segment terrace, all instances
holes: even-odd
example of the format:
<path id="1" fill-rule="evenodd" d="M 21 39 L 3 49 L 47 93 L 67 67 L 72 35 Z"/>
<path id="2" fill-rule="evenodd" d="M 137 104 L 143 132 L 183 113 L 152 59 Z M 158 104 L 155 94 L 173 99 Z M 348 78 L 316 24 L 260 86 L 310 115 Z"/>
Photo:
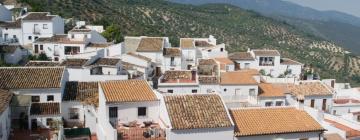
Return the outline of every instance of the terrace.
<path id="1" fill-rule="evenodd" d="M 120 123 L 117 125 L 118 139 L 119 140 L 164 140 L 166 139 L 165 130 L 161 128 L 159 124 L 151 121 L 147 122 L 139 123 L 136 121 L 132 121 L 134 122 L 124 123 Z"/>
<path id="2" fill-rule="evenodd" d="M 160 77 L 160 82 L 158 83 L 197 83 L 197 80 L 196 71 L 166 71 L 163 76 Z"/>

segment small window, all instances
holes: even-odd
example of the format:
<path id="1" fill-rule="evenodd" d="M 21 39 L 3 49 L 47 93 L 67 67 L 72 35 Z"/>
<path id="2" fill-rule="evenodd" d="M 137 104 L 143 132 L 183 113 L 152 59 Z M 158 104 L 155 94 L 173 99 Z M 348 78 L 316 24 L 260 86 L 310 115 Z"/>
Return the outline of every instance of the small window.
<path id="1" fill-rule="evenodd" d="M 69 111 L 69 115 L 70 119 L 79 119 L 79 112 L 80 112 L 78 108 L 70 108 Z"/>
<path id="2" fill-rule="evenodd" d="M 255 89 L 249 89 L 249 92 L 250 96 L 255 96 Z"/>
<path id="3" fill-rule="evenodd" d="M 224 50 L 224 48 L 220 48 L 220 51 L 223 52 Z"/>
<path id="4" fill-rule="evenodd" d="M 276 101 L 276 106 L 282 106 L 283 104 L 283 102 L 281 101 Z"/>
<path id="5" fill-rule="evenodd" d="M 74 34 L 71 34 L 71 38 L 74 39 L 75 38 Z"/>
<path id="6" fill-rule="evenodd" d="M 224 90 L 225 93 L 227 90 L 226 88 L 222 90 Z"/>
<path id="7" fill-rule="evenodd" d="M 28 40 L 32 40 L 32 36 L 28 36 Z"/>
<path id="8" fill-rule="evenodd" d="M 197 93 L 197 90 L 195 88 L 193 91 L 192 89 L 192 93 Z"/>
<path id="9" fill-rule="evenodd" d="M 48 95 L 47 97 L 47 101 L 54 101 L 54 96 L 52 95 Z"/>
<path id="10" fill-rule="evenodd" d="M 43 45 L 38 45 L 40 46 L 40 50 L 43 50 Z"/>
<path id="11" fill-rule="evenodd" d="M 38 102 L 40 102 L 40 96 L 31 96 L 31 101 L 35 103 Z"/>
<path id="12" fill-rule="evenodd" d="M 15 35 L 13 35 L 13 38 L 16 39 L 18 37 Z"/>
<path id="13" fill-rule="evenodd" d="M 209 52 L 213 51 L 211 50 L 211 49 L 207 51 Z"/>
<path id="14" fill-rule="evenodd" d="M 139 107 L 138 110 L 138 116 L 146 116 L 147 111 L 146 108 L 147 107 Z"/>
<path id="15" fill-rule="evenodd" d="M 46 121 L 46 125 L 49 126 L 50 126 L 53 120 L 51 119 L 53 118 L 47 118 Z"/>
<path id="16" fill-rule="evenodd" d="M 36 36 L 35 35 L 34 40 L 36 40 L 40 37 Z"/>
<path id="17" fill-rule="evenodd" d="M 265 105 L 267 107 L 272 106 L 272 102 L 266 102 Z"/>
<path id="18" fill-rule="evenodd" d="M 48 29 L 48 25 L 47 24 L 43 24 L 43 29 Z"/>
<path id="19" fill-rule="evenodd" d="M 173 90 L 167 90 L 168 93 L 173 93 Z"/>
<path id="20" fill-rule="evenodd" d="M 86 34 L 85 33 L 84 38 L 88 38 L 88 35 Z"/>
<path id="21" fill-rule="evenodd" d="M 117 118 L 118 116 L 118 108 L 116 107 L 109 107 L 109 117 L 112 118 Z"/>

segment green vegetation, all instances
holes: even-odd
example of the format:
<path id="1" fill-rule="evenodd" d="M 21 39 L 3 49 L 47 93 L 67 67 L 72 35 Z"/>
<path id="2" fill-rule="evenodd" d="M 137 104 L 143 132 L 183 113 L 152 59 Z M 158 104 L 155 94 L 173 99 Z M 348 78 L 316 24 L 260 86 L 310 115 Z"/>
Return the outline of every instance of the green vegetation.
<path id="1" fill-rule="evenodd" d="M 124 36 L 168 36 L 173 46 L 178 46 L 180 37 L 207 37 L 210 35 L 214 35 L 219 43 L 226 43 L 228 52 L 244 51 L 248 48 L 263 48 L 276 49 L 280 51 L 284 57 L 291 58 L 308 65 L 315 69 L 315 72 L 320 74 L 321 78 L 335 78 L 340 82 L 344 82 L 359 83 L 359 75 L 360 58 L 355 56 L 346 56 L 342 51 L 333 51 L 340 48 L 333 43 L 316 37 L 310 33 L 298 29 L 285 22 L 281 22 L 270 18 L 264 17 L 254 12 L 245 10 L 229 5 L 217 4 L 213 4 L 198 6 L 176 4 L 160 0 L 59 0 L 51 0 L 44 4 L 43 0 L 17 0 L 26 3 L 33 7 L 33 10 L 44 9 L 48 10 L 54 14 L 58 14 L 66 18 L 70 18 L 87 21 L 93 24 L 101 24 L 105 25 L 106 30 L 103 35 L 110 41 L 121 42 Z M 318 44 L 313 47 L 309 47 L 313 44 Z M 346 62 L 351 60 L 351 64 Z M 38 8 L 40 5 L 45 7 Z"/>

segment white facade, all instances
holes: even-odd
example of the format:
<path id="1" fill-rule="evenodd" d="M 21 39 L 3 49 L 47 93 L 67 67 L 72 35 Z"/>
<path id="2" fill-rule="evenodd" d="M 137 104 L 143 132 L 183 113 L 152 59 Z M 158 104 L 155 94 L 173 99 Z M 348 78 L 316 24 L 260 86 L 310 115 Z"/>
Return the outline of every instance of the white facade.
<path id="1" fill-rule="evenodd" d="M 128 76 L 126 75 L 91 75 L 90 70 L 89 68 L 67 68 L 67 70 L 69 74 L 69 81 L 80 81 L 84 82 L 99 81 L 117 80 L 127 80 L 128 78 Z"/>
<path id="2" fill-rule="evenodd" d="M 199 140 L 203 139 L 210 140 L 232 140 L 234 131 L 233 133 L 234 128 L 232 127 L 226 127 L 222 128 L 206 128 L 198 129 L 178 130 L 169 130 L 169 129 L 165 132 L 167 132 L 166 139 L 171 140 Z"/>
<path id="3" fill-rule="evenodd" d="M 228 56 L 228 52 L 226 51 L 225 44 L 221 44 L 217 45 L 213 47 L 202 49 L 203 48 L 198 48 L 198 51 L 202 52 L 201 53 L 201 58 L 205 59 L 214 58 L 219 58 L 226 57 Z"/>
<path id="4" fill-rule="evenodd" d="M 240 107 L 242 103 L 255 105 L 257 104 L 258 86 L 259 85 L 220 85 L 220 92 L 219 92 L 225 102 L 229 108 L 236 107 Z"/>
<path id="5" fill-rule="evenodd" d="M 4 6 L 0 4 L 0 21 L 11 21 L 12 19 L 12 15 L 11 11 Z"/>
<path id="6" fill-rule="evenodd" d="M 22 29 L 17 27 L 6 27 L 4 28 L 0 27 L 0 39 L 1 37 L 0 41 L 8 43 L 16 43 L 23 44 L 23 42 Z"/>
<path id="7" fill-rule="evenodd" d="M 313 108 L 320 110 L 329 111 L 331 111 L 332 103 L 332 99 L 333 99 L 332 95 L 326 95 L 322 96 L 305 96 L 304 101 L 304 105 L 307 106 L 311 107 L 313 101 L 314 105 Z"/>
<path id="8" fill-rule="evenodd" d="M 159 83 L 158 88 L 159 91 L 166 93 L 183 94 L 189 94 L 194 93 L 192 94 L 200 93 L 199 87 L 197 83 Z"/>
<path id="9" fill-rule="evenodd" d="M 191 67 L 195 67 L 197 61 L 196 58 L 196 49 L 194 48 L 185 48 L 187 49 L 182 48 L 182 69 L 184 70 L 191 70 Z M 189 68 L 190 65 L 190 69 Z"/>
<path id="10" fill-rule="evenodd" d="M 258 105 L 263 107 L 267 107 L 282 106 L 287 106 L 286 101 L 286 96 L 281 96 L 279 97 L 258 97 Z"/>
<path id="11" fill-rule="evenodd" d="M 8 140 L 10 135 L 11 123 L 10 112 L 10 108 L 7 104 L 5 108 L 5 109 L 0 115 L 0 140 Z"/>
<path id="12" fill-rule="evenodd" d="M 164 57 L 164 67 L 165 71 L 170 70 L 181 70 L 182 68 L 182 64 L 181 57 Z"/>
<path id="13" fill-rule="evenodd" d="M 21 24 L 23 36 L 23 44 L 20 45 L 27 45 L 33 43 L 37 38 L 44 37 L 51 37 L 56 34 L 64 34 L 64 21 L 61 17 L 57 16 L 55 16 L 50 20 L 22 20 L 22 26 Z"/>

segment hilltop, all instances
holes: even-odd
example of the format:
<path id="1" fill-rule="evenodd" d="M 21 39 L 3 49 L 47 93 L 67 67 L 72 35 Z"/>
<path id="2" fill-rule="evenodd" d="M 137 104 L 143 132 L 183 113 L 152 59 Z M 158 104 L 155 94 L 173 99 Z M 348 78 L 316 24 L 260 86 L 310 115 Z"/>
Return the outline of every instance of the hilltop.
<path id="1" fill-rule="evenodd" d="M 283 56 L 291 58 L 312 66 L 319 72 L 322 78 L 336 78 L 339 82 L 344 81 L 356 84 L 360 83 L 360 57 L 345 53 L 346 50 L 332 42 L 319 38 L 308 32 L 304 32 L 285 22 L 281 22 L 260 15 L 260 14 L 233 6 L 224 4 L 210 4 L 197 6 L 189 5 L 177 4 L 165 1 L 157 0 L 147 1 L 149 0 L 49 0 L 45 3 L 41 0 L 18 0 L 19 3 L 30 5 L 33 11 L 48 11 L 68 19 L 73 19 L 84 20 L 94 24 L 102 24 L 106 26 L 108 30 L 103 34 L 110 40 L 122 41 L 123 36 L 168 36 L 173 46 L 177 46 L 179 42 L 179 37 L 207 37 L 211 34 L 217 37 L 219 42 L 224 42 L 227 46 L 228 51 L 232 52 L 239 51 L 244 51 L 248 48 L 269 48 L 279 50 Z"/>

